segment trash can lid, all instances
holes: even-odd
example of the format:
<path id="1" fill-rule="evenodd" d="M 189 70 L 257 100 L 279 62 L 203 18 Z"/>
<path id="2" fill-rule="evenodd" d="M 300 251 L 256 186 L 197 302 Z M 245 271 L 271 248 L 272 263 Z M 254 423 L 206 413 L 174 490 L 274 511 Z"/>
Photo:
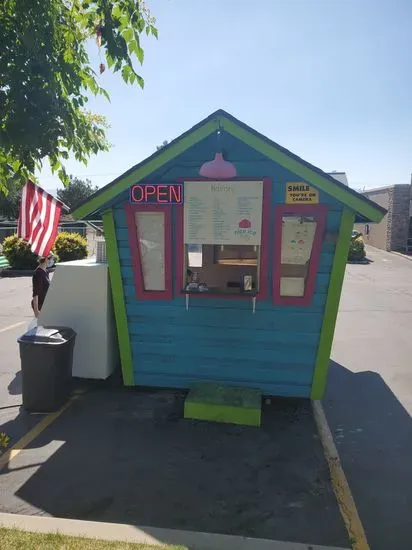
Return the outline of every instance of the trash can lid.
<path id="1" fill-rule="evenodd" d="M 18 339 L 18 342 L 35 343 L 41 343 L 60 344 L 65 342 L 72 338 L 76 334 L 73 330 L 67 327 L 60 327 L 56 328 L 37 326 L 27 332 Z"/>

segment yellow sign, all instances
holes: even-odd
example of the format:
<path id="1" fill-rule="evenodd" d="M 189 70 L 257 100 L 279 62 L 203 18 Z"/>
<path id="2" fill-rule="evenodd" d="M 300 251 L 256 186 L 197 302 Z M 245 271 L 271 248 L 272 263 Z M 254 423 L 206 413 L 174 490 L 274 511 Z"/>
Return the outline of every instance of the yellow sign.
<path id="1" fill-rule="evenodd" d="M 318 191 L 310 186 L 303 182 L 299 182 L 295 183 L 286 183 L 286 204 L 319 204 L 319 195 Z"/>

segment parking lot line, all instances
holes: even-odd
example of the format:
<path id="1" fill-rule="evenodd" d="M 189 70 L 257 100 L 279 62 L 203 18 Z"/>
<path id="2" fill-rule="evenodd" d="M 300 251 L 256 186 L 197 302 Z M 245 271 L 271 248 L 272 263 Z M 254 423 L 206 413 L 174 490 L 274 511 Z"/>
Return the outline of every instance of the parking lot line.
<path id="1" fill-rule="evenodd" d="M 349 537 L 353 550 L 370 550 L 362 523 L 351 491 L 340 461 L 339 455 L 322 405 L 320 401 L 314 400 L 312 403 L 314 415 L 318 430 L 323 446 L 326 459 L 329 467 L 333 488 Z"/>
<path id="2" fill-rule="evenodd" d="M 79 398 L 83 392 L 77 391 L 67 402 L 62 408 L 55 412 L 48 414 L 25 435 L 12 447 L 5 452 L 0 458 L 0 472 L 26 447 L 48 427 L 53 422 L 66 410 L 69 408 L 73 401 Z"/>
<path id="3" fill-rule="evenodd" d="M 19 322 L 4 328 L 2 328 L 0 329 L 0 333 L 6 332 L 7 331 L 18 327 L 23 325 L 27 323 L 27 321 L 21 321 L 23 322 Z"/>

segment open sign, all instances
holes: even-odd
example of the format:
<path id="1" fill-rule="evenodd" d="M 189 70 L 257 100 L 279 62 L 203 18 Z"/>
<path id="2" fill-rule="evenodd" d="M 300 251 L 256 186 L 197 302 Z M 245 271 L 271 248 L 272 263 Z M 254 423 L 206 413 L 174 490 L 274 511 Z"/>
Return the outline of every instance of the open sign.
<path id="1" fill-rule="evenodd" d="M 133 204 L 146 204 L 150 205 L 157 204 L 162 204 L 166 205 L 168 204 L 183 205 L 183 184 L 174 183 L 172 184 L 135 184 L 130 189 L 130 202 Z"/>

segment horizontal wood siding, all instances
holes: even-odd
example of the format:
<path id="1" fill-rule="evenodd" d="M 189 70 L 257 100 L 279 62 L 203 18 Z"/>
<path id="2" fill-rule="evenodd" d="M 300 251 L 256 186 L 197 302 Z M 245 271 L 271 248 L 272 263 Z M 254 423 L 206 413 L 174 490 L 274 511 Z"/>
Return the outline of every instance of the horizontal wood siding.
<path id="1" fill-rule="evenodd" d="M 115 205 L 114 211 L 134 367 L 134 377 L 136 385 L 149 386 L 187 388 L 199 380 L 212 380 L 224 383 L 259 388 L 266 394 L 303 397 L 309 397 L 335 246 L 334 237 L 338 233 L 342 209 L 339 203 L 320 192 L 320 202 L 328 204 L 327 237 L 322 246 L 314 296 L 310 307 L 273 306 L 271 294 L 266 301 L 257 301 L 254 314 L 252 300 L 223 299 L 191 296 L 187 311 L 185 297 L 176 293 L 172 301 L 138 301 L 136 297 L 125 215 L 121 204 Z M 233 137 L 225 141 L 225 149 L 233 153 L 231 160 L 237 165 L 239 177 L 269 177 L 272 181 L 271 223 L 273 225 L 275 204 L 284 202 L 285 182 L 298 180 L 294 176 L 238 142 Z M 165 167 L 161 174 L 154 174 L 150 181 L 170 182 L 183 177 L 197 177 L 201 159 L 213 158 L 216 145 L 209 137 L 186 153 L 173 165 Z M 273 231 L 271 226 L 269 269 L 269 284 L 271 289 L 273 253 Z"/>

